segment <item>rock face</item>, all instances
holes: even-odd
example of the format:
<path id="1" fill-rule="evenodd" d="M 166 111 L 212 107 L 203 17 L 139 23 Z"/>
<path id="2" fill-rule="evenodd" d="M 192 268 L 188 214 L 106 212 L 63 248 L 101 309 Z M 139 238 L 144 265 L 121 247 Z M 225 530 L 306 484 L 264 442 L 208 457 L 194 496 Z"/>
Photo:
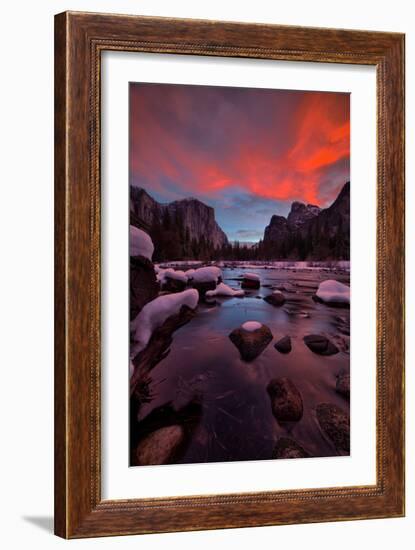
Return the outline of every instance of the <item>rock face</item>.
<path id="1" fill-rule="evenodd" d="M 338 349 L 329 339 L 322 335 L 318 335 L 312 334 L 304 337 L 304 341 L 310 350 L 317 354 L 327 356 L 336 354 L 340 351 Z"/>
<path id="2" fill-rule="evenodd" d="M 350 256 L 350 183 L 346 182 L 335 201 L 326 210 L 314 205 L 308 205 L 298 202 L 293 203 L 287 219 L 281 216 L 273 215 L 269 224 L 265 229 L 262 247 L 263 255 L 269 259 L 282 259 L 291 258 L 301 260 L 325 260 L 329 259 L 336 260 L 348 260 Z"/>
<path id="3" fill-rule="evenodd" d="M 157 224 L 167 223 L 173 225 L 179 219 L 184 232 L 188 232 L 193 240 L 200 241 L 206 238 L 215 248 L 219 248 L 229 243 L 227 237 L 215 220 L 215 213 L 213 208 L 206 205 L 200 201 L 194 198 L 188 198 L 166 204 L 159 203 L 155 200 L 142 188 L 130 186 L 130 211 L 132 215 L 132 222 L 135 218 L 145 223 L 149 228 L 153 228 Z"/>
<path id="4" fill-rule="evenodd" d="M 157 296 L 159 289 L 159 285 L 156 278 L 154 267 L 151 261 L 142 256 L 137 256 L 133 257 L 130 257 L 130 319 L 134 319 L 144 306 L 146 304 L 152 300 Z"/>
<path id="5" fill-rule="evenodd" d="M 285 302 L 285 298 L 282 292 L 276 289 L 273 293 L 264 297 L 264 300 L 268 303 L 276 307 L 278 307 L 284 304 Z"/>
<path id="6" fill-rule="evenodd" d="M 288 244 L 292 232 L 287 220 L 284 216 L 273 215 L 268 226 L 266 226 L 264 233 L 263 244 L 266 253 L 270 252 L 276 259 L 281 258 L 285 258 L 289 255 Z"/>
<path id="7" fill-rule="evenodd" d="M 203 236 L 207 238 L 216 249 L 228 243 L 228 239 L 223 231 L 219 226 L 215 220 L 215 213 L 213 208 L 206 205 L 202 202 L 194 198 L 187 198 L 182 200 L 170 203 L 167 207 L 172 216 L 178 216 L 183 222 L 185 229 L 188 229 L 193 238 L 199 239 Z"/>
<path id="8" fill-rule="evenodd" d="M 322 403 L 317 406 L 316 412 L 318 421 L 322 430 L 329 439 L 331 440 L 338 451 L 350 452 L 350 419 L 348 414 L 334 404 L 326 403 Z"/>
<path id="9" fill-rule="evenodd" d="M 305 223 L 319 215 L 321 211 L 320 207 L 314 205 L 301 203 L 301 202 L 296 201 L 292 203 L 290 212 L 287 218 L 288 224 L 292 229 L 297 229 L 304 225 Z"/>
<path id="10" fill-rule="evenodd" d="M 150 434 L 138 444 L 136 453 L 137 463 L 140 465 L 159 465 L 171 462 L 184 440 L 184 429 L 179 425 L 174 425 L 161 428 Z"/>
<path id="11" fill-rule="evenodd" d="M 284 337 L 275 343 L 274 347 L 281 353 L 285 353 L 284 354 L 291 352 L 292 348 L 291 339 L 289 336 Z"/>
<path id="12" fill-rule="evenodd" d="M 336 392 L 348 399 L 350 398 L 350 374 L 345 372 L 341 372 L 337 377 L 336 382 Z"/>
<path id="13" fill-rule="evenodd" d="M 292 439 L 281 437 L 277 442 L 272 454 L 272 458 L 277 459 L 306 458 L 310 456 L 301 446 Z"/>
<path id="14" fill-rule="evenodd" d="M 301 395 L 298 389 L 290 379 L 284 377 L 271 380 L 267 387 L 267 391 L 270 397 L 272 410 L 274 416 L 279 422 L 290 421 L 297 421 L 301 419 L 303 414 L 303 404 Z"/>
<path id="15" fill-rule="evenodd" d="M 247 361 L 251 361 L 260 355 L 272 340 L 273 336 L 269 328 L 265 325 L 261 325 L 260 328 L 250 331 L 246 330 L 241 327 L 233 330 L 229 335 L 229 337 L 232 342 L 238 349 L 243 360 Z"/>

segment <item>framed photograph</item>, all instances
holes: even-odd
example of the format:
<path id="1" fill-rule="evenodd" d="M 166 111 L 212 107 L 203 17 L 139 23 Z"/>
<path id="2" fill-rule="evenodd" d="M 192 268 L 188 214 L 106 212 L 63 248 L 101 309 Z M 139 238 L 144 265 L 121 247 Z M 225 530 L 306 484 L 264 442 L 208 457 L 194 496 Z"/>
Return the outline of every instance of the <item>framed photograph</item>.
<path id="1" fill-rule="evenodd" d="M 70 538 L 404 516 L 404 34 L 66 12 L 55 20 L 55 533 Z"/>

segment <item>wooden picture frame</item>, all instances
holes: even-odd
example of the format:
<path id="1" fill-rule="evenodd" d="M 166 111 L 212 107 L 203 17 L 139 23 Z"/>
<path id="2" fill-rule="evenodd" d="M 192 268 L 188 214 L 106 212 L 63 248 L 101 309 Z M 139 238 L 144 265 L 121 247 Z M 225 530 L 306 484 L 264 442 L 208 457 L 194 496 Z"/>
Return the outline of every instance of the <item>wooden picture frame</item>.
<path id="1" fill-rule="evenodd" d="M 404 516 L 404 34 L 389 33 L 115 15 L 65 12 L 55 17 L 55 534 L 70 538 L 345 520 Z M 376 423 L 377 479 L 374 486 L 323 488 L 257 493 L 108 501 L 101 500 L 100 272 L 100 69 L 101 51 L 112 50 L 372 65 L 376 67 L 377 79 L 377 415 Z"/>

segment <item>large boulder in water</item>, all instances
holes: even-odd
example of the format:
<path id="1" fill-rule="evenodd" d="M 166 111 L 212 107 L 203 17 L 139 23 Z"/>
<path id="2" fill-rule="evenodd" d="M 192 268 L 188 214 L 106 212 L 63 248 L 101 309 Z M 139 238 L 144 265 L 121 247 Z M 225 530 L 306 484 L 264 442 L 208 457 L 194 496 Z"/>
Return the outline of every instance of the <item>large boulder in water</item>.
<path id="1" fill-rule="evenodd" d="M 247 361 L 251 361 L 261 354 L 272 340 L 273 336 L 270 330 L 267 326 L 255 321 L 249 321 L 244 323 L 241 327 L 235 329 L 230 333 L 229 337 L 232 342 L 238 349 L 243 360 Z"/>
<path id="2" fill-rule="evenodd" d="M 350 419 L 349 414 L 342 410 L 336 405 L 329 403 L 322 403 L 317 406 L 316 411 L 318 421 L 323 432 L 332 442 L 338 451 L 350 452 Z"/>
<path id="3" fill-rule="evenodd" d="M 311 334 L 313 335 L 306 335 L 303 340 L 310 350 L 317 354 L 327 356 L 337 354 L 339 350 L 329 339 L 322 335 Z"/>
<path id="4" fill-rule="evenodd" d="M 197 289 L 201 298 L 205 296 L 206 292 L 215 290 L 218 283 L 222 282 L 222 273 L 219 267 L 213 266 L 206 266 L 194 270 L 188 275 L 188 279 L 189 283 L 193 288 Z"/>
<path id="5" fill-rule="evenodd" d="M 184 441 L 185 436 L 183 427 L 179 425 L 173 425 L 161 428 L 147 435 L 138 445 L 136 451 L 137 465 L 158 465 L 171 463 L 174 459 Z"/>
<path id="6" fill-rule="evenodd" d="M 272 379 L 267 386 L 267 391 L 270 397 L 272 410 L 275 418 L 280 422 L 297 421 L 301 419 L 303 414 L 303 403 L 301 395 L 299 391 L 292 381 L 285 377 Z"/>
<path id="7" fill-rule="evenodd" d="M 276 349 L 281 353 L 286 354 L 290 352 L 291 352 L 292 348 L 291 339 L 289 336 L 285 336 L 279 340 L 274 344 L 275 349 Z"/>
<path id="8" fill-rule="evenodd" d="M 300 445 L 291 438 L 281 437 L 277 442 L 272 454 L 272 458 L 277 459 L 306 458 L 310 456 Z"/>
<path id="9" fill-rule="evenodd" d="M 348 399 L 350 398 L 350 374 L 344 371 L 343 371 L 337 376 L 336 381 L 336 392 Z"/>
<path id="10" fill-rule="evenodd" d="M 143 256 L 130 256 L 130 318 L 133 320 L 146 304 L 154 299 L 158 294 L 159 290 L 159 286 L 153 264 L 149 259 Z"/>
<path id="11" fill-rule="evenodd" d="M 279 290 L 274 290 L 273 293 L 268 295 L 264 297 L 264 300 L 271 305 L 275 306 L 276 307 L 282 306 L 285 302 L 285 298 L 283 293 Z"/>
<path id="12" fill-rule="evenodd" d="M 319 284 L 319 287 L 316 293 L 313 297 L 313 300 L 334 307 L 343 307 L 350 308 L 350 287 L 335 280 L 325 280 Z"/>
<path id="13" fill-rule="evenodd" d="M 244 289 L 259 289 L 260 287 L 260 278 L 257 274 L 249 273 L 245 273 L 243 276 L 241 286 Z"/>

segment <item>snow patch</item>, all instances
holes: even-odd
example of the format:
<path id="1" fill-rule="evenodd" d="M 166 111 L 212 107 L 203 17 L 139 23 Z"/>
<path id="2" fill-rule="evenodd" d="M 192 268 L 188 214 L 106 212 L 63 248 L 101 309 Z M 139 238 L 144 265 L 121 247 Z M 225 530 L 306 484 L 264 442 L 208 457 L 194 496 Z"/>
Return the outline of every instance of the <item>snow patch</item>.
<path id="1" fill-rule="evenodd" d="M 211 290 L 206 292 L 206 296 L 209 297 L 219 296 L 234 297 L 241 297 L 245 294 L 243 290 L 237 290 L 233 289 L 229 286 L 223 283 L 220 283 L 216 288 L 215 290 Z"/>
<path id="2" fill-rule="evenodd" d="M 180 270 L 169 270 L 164 274 L 164 278 L 168 278 L 180 281 L 186 283 L 187 283 L 187 278 L 186 273 Z"/>
<path id="3" fill-rule="evenodd" d="M 218 267 L 214 266 L 207 266 L 209 267 L 204 267 L 197 269 L 192 273 L 188 277 L 188 279 L 196 283 L 217 282 L 220 277 L 222 277 L 222 272 Z"/>
<path id="4" fill-rule="evenodd" d="M 196 309 L 200 295 L 196 289 L 189 289 L 182 292 L 160 296 L 145 305 L 141 311 L 131 323 L 131 330 L 134 342 L 131 352 L 133 357 L 146 347 L 154 331 L 162 325 L 170 317 L 179 313 L 182 306 L 186 306 L 192 309 Z"/>
<path id="5" fill-rule="evenodd" d="M 255 321 L 248 321 L 244 323 L 243 323 L 241 328 L 246 331 L 248 332 L 252 332 L 257 330 L 261 328 L 263 326 L 262 323 Z"/>
<path id="6" fill-rule="evenodd" d="M 346 303 L 350 303 L 350 287 L 335 280 L 326 280 L 321 282 L 317 291 L 316 296 L 325 302 Z"/>
<path id="7" fill-rule="evenodd" d="M 130 225 L 130 256 L 143 256 L 151 261 L 154 250 L 154 246 L 152 241 L 149 235 L 142 230 L 134 226 Z"/>

